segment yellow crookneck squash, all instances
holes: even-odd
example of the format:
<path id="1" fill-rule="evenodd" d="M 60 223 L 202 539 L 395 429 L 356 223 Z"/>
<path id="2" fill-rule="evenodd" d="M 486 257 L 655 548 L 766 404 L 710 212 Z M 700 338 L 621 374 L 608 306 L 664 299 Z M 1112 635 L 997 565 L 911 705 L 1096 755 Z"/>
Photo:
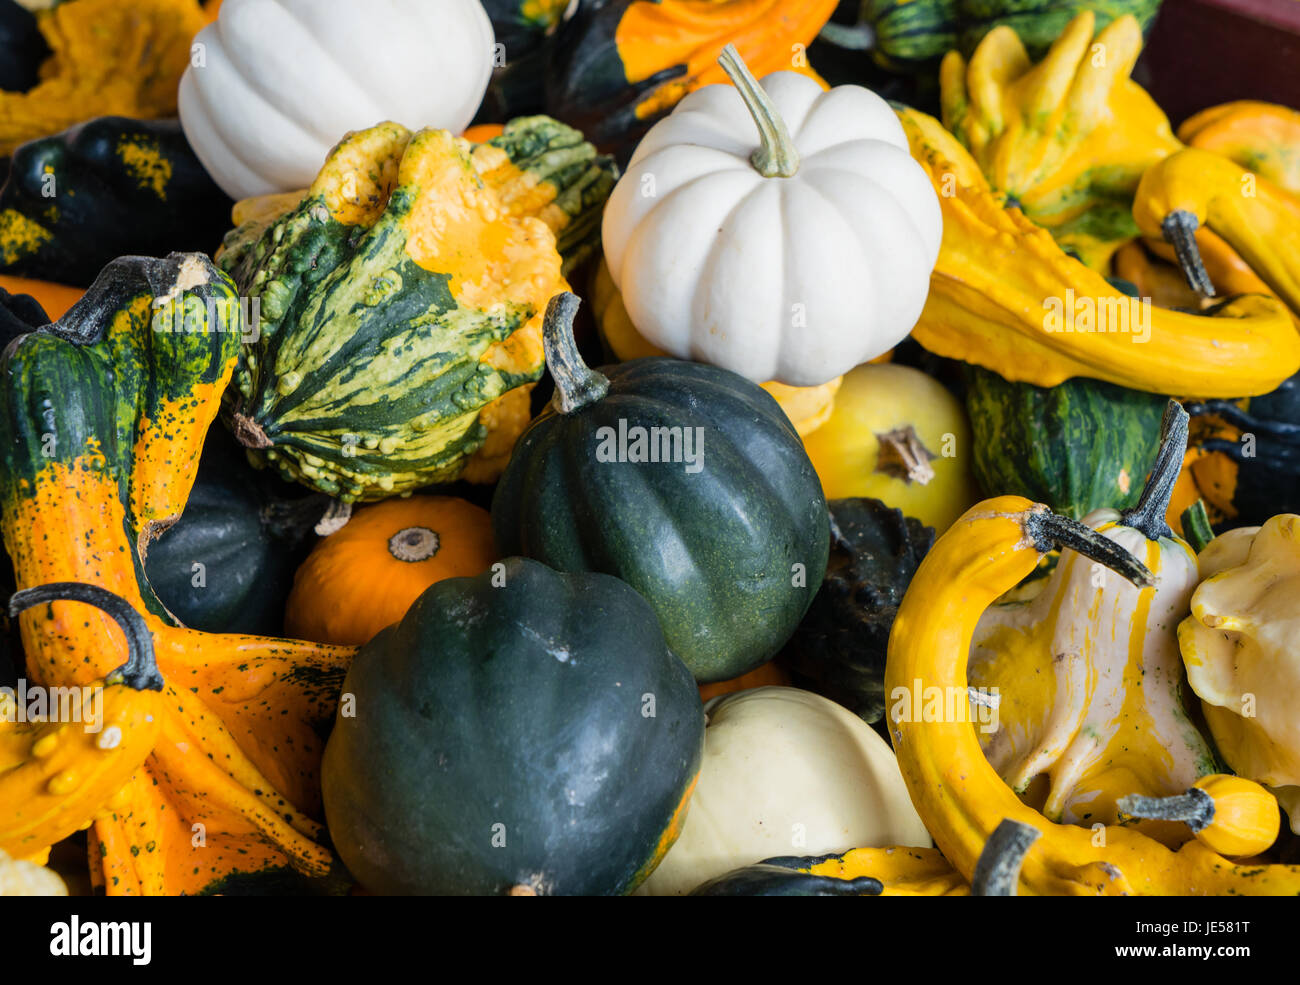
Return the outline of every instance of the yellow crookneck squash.
<path id="1" fill-rule="evenodd" d="M 986 759 L 969 712 L 963 715 L 968 695 L 967 663 L 973 636 L 985 609 L 1031 574 L 1046 552 L 1068 546 L 1149 590 L 1155 576 L 1119 544 L 1084 525 L 1053 514 L 1045 506 L 1006 495 L 977 504 L 937 541 L 912 581 L 891 633 L 886 681 L 887 694 L 938 691 L 957 714 L 896 716 L 889 726 L 899 764 L 914 804 L 943 855 L 969 883 L 992 836 L 1004 821 L 1017 830 L 1026 829 L 1018 883 L 1020 891 L 1034 895 L 1289 895 L 1300 893 L 1300 866 L 1236 864 L 1192 839 L 1174 851 L 1135 828 L 1112 824 L 1096 831 L 1074 825 L 1055 823 L 1021 800 Z"/>
<path id="2" fill-rule="evenodd" d="M 1015 31 L 1007 25 L 996 27 L 985 36 L 967 63 L 958 50 L 947 53 L 940 68 L 942 122 L 969 149 L 994 189 L 1019 205 L 1028 218 L 1049 230 L 1059 243 L 1094 269 L 1104 270 L 1114 249 L 1137 234 L 1130 212 L 1132 198 L 1144 169 L 1180 147 L 1164 114 L 1147 93 L 1129 77 L 1142 45 L 1141 29 L 1132 14 L 1117 18 L 1094 37 L 1095 15 L 1086 10 L 1072 20 L 1041 62 L 1034 66 Z"/>
<path id="3" fill-rule="evenodd" d="M 174 254 L 166 259 L 122 258 L 110 264 L 63 320 L 11 342 L 0 364 L 7 385 L 0 413 L 0 527 L 20 590 L 67 581 L 96 586 L 121 598 L 147 625 L 163 682 L 158 736 L 147 759 L 95 815 L 89 838 L 92 883 L 109 895 L 163 895 L 245 891 L 302 875 L 325 876 L 335 860 L 323 842 L 318 777 L 322 729 L 332 718 L 352 649 L 270 638 L 205 633 L 180 627 L 149 590 L 142 564 L 150 541 L 180 516 L 195 477 L 201 446 L 235 366 L 241 328 L 238 301 L 232 284 L 201 254 Z M 24 612 L 20 619 L 28 675 L 39 685 L 87 685 L 123 664 L 128 647 L 111 616 L 75 601 L 56 601 Z"/>
<path id="4" fill-rule="evenodd" d="M 1300 653 L 1295 644 L 1300 631 L 1300 515 L 1283 514 L 1270 518 L 1262 527 L 1240 527 L 1217 537 L 1199 554 L 1203 578 L 1191 601 L 1191 614 L 1177 627 L 1182 656 L 1192 690 L 1199 696 L 1208 726 L 1224 759 L 1236 773 L 1270 787 L 1288 813 L 1292 831 L 1300 835 L 1300 680 Z"/>
<path id="5" fill-rule="evenodd" d="M 197 0 L 71 0 L 38 15 L 38 26 L 51 53 L 40 68 L 40 80 L 27 92 L 0 91 L 0 158 L 9 155 L 22 142 L 58 132 L 83 121 L 105 115 L 152 119 L 176 114 L 179 79 L 190 61 L 192 37 L 211 20 Z"/>
<path id="6" fill-rule="evenodd" d="M 1064 253 L 1049 233 L 993 193 L 969 152 L 933 118 L 907 108 L 898 110 L 913 154 L 931 178 L 943 209 L 943 240 L 927 303 L 912 335 L 930 352 L 984 366 L 1008 380 L 1050 388 L 1073 376 L 1084 376 L 1147 392 L 1233 398 L 1270 392 L 1300 367 L 1300 340 L 1286 307 L 1275 298 L 1251 295 L 1233 298 L 1200 315 L 1147 306 L 1115 290 L 1100 274 Z"/>
<path id="7" fill-rule="evenodd" d="M 610 275 L 607 264 L 602 258 L 593 276 L 591 292 L 594 315 L 599 333 L 611 356 L 619 362 L 643 357 L 668 357 L 668 353 L 649 342 L 637 330 Z M 819 386 L 795 387 L 773 381 L 763 383 L 762 387 L 775 399 L 802 437 L 820 428 L 831 416 L 834 398 L 841 386 L 844 377 L 837 377 Z"/>
<path id="8" fill-rule="evenodd" d="M 1221 238 L 1293 313 L 1300 313 L 1300 194 L 1292 193 L 1220 155 L 1189 147 L 1154 164 L 1143 176 L 1133 203 L 1133 216 L 1143 236 L 1171 243 L 1189 284 L 1206 298 L 1216 294 L 1215 285 L 1206 270 L 1195 232 L 1204 226 Z"/>
<path id="9" fill-rule="evenodd" d="M 1244 100 L 1214 106 L 1195 114 L 1180 125 L 1177 136 L 1184 144 L 1221 155 L 1295 194 L 1300 195 L 1300 111 L 1267 102 Z"/>
<path id="10" fill-rule="evenodd" d="M 967 673 L 971 687 L 997 697 L 997 715 L 980 729 L 980 742 L 990 762 L 1007 784 L 1051 821 L 1089 826 L 1119 822 L 1117 801 L 1126 794 L 1159 797 L 1180 793 L 1201 777 L 1215 772 L 1214 754 L 1183 708 L 1183 669 L 1175 629 L 1199 580 L 1195 553 L 1164 523 L 1169 497 L 1181 469 L 1187 434 L 1187 415 L 1177 403 L 1169 403 L 1156 466 L 1137 506 L 1122 513 L 1109 509 L 1097 509 L 1082 522 L 1142 561 L 1155 578 L 1154 588 L 1138 588 L 1077 550 L 1063 550 L 1051 575 L 1037 582 L 1037 594 L 995 604 L 984 612 L 975 631 Z M 1175 847 L 1190 835 L 1179 825 L 1148 825 L 1147 833 Z"/>

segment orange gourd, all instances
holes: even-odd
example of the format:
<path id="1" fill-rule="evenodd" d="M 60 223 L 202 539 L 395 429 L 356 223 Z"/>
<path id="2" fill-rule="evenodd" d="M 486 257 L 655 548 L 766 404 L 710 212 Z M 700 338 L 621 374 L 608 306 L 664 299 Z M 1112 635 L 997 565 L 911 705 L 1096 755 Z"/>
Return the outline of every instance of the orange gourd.
<path id="1" fill-rule="evenodd" d="M 400 620 L 412 603 L 431 585 L 444 579 L 482 574 L 496 559 L 489 512 L 464 500 L 439 496 L 414 496 L 408 499 L 391 499 L 357 510 L 342 529 L 319 542 L 297 572 L 286 610 L 286 633 L 297 638 L 348 645 L 364 644 L 385 627 Z"/>

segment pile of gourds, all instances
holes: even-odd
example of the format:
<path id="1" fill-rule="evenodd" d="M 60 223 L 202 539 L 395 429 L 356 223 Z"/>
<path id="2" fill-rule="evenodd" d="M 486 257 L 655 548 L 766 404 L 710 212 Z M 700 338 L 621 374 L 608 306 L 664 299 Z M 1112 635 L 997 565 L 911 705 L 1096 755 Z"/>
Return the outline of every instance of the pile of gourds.
<path id="1" fill-rule="evenodd" d="M 1158 3 L 899 2 L 393 0 L 381 21 L 356 0 L 164 0 L 0 6 L 0 508 L 0 894 L 64 894 L 83 878 L 42 867 L 84 848 L 93 891 L 116 895 L 285 893 L 695 895 L 1297 894 L 1293 838 L 1300 834 L 1300 657 L 1292 632 L 1300 607 L 1300 111 L 1251 101 L 1212 107 L 1174 128 L 1131 74 Z M 911 106 L 875 94 L 884 72 Z"/>

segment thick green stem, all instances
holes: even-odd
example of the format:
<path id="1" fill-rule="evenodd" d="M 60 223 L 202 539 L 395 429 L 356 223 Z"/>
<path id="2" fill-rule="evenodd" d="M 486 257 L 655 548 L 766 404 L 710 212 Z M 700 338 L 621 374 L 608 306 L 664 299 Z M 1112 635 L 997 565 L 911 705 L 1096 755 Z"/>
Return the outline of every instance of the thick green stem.
<path id="1" fill-rule="evenodd" d="M 1033 826 L 1007 818 L 1000 822 L 986 842 L 982 850 L 973 873 L 971 889 L 973 896 L 1016 896 L 1022 864 L 1029 849 L 1041 836 L 1042 832 Z"/>
<path id="2" fill-rule="evenodd" d="M 1201 553 L 1215 537 L 1210 524 L 1203 499 L 1198 499 L 1192 506 L 1187 508 L 1181 515 L 1181 522 L 1184 538 L 1197 554 Z"/>
<path id="3" fill-rule="evenodd" d="M 552 297 L 548 304 L 543 325 L 543 337 L 546 362 L 556 387 L 553 402 L 560 414 L 571 415 L 602 399 L 609 390 L 609 381 L 604 375 L 588 367 L 580 356 L 573 333 L 573 320 L 580 304 L 579 297 L 569 292 L 563 292 Z"/>
<path id="4" fill-rule="evenodd" d="M 1185 210 L 1175 210 L 1165 217 L 1162 223 L 1162 235 L 1173 247 L 1180 266 L 1191 289 L 1205 297 L 1214 297 L 1214 287 L 1205 269 L 1195 238 L 1195 232 L 1200 223 L 1195 215 Z"/>
<path id="5" fill-rule="evenodd" d="M 1024 531 L 1034 542 L 1037 549 L 1043 553 L 1056 548 L 1068 548 L 1105 566 L 1138 587 L 1149 587 L 1155 584 L 1154 576 L 1146 566 L 1120 545 L 1084 524 L 1067 517 L 1044 511 L 1028 514 L 1023 522 Z"/>
<path id="6" fill-rule="evenodd" d="M 1193 787 L 1184 794 L 1159 798 L 1133 794 L 1119 798 L 1116 803 L 1121 814 L 1137 818 L 1166 821 L 1183 822 L 1194 832 L 1202 831 L 1213 822 L 1215 815 L 1215 804 L 1212 796 L 1200 789 Z"/>
<path id="7" fill-rule="evenodd" d="M 1178 480 L 1187 448 L 1189 415 L 1177 401 L 1169 400 L 1162 420 L 1160 444 L 1156 461 L 1137 505 L 1121 515 L 1121 523 L 1142 532 L 1150 541 L 1173 535 L 1165 520 L 1174 488 Z"/>
<path id="8" fill-rule="evenodd" d="M 98 586 L 76 582 L 56 582 L 21 590 L 9 597 L 8 614 L 13 617 L 30 608 L 59 601 L 74 601 L 91 605 L 107 613 L 123 631 L 128 645 L 128 660 L 105 677 L 107 684 L 124 683 L 135 690 L 162 690 L 164 682 L 156 664 L 152 635 L 142 616 L 121 597 Z"/>
<path id="9" fill-rule="evenodd" d="M 733 44 L 728 44 L 723 50 L 718 61 L 738 90 L 758 129 L 760 136 L 760 146 L 750 158 L 752 165 L 765 177 L 792 177 L 798 172 L 800 161 L 798 153 L 783 121 L 770 98 L 746 66 Z"/>

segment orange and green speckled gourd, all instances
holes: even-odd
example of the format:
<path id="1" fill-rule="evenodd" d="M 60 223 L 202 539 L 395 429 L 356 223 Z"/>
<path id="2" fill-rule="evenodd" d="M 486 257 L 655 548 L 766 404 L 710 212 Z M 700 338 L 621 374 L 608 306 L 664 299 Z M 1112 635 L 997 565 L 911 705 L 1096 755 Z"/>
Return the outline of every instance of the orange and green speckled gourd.
<path id="1" fill-rule="evenodd" d="M 541 320 L 548 298 L 567 289 L 552 227 L 521 204 L 517 214 L 506 201 L 509 175 L 492 185 L 480 174 L 471 143 L 440 130 L 409 131 L 393 122 L 350 133 L 335 147 L 305 196 L 286 210 L 283 196 L 268 202 L 228 236 L 218 260 L 244 294 L 259 301 L 260 335 L 244 348 L 228 398 L 227 418 L 237 439 L 287 477 L 347 502 L 379 499 L 466 476 L 485 482 L 495 477 L 527 420 L 527 393 L 543 371 Z M 542 199 L 523 195 L 536 208 Z M 490 424 L 497 440 L 488 444 Z"/>
<path id="2" fill-rule="evenodd" d="M 110 895 L 163 895 L 226 891 L 297 873 L 323 877 L 334 861 L 321 839 L 318 769 L 323 744 L 316 729 L 333 716 L 338 688 L 352 649 L 260 637 L 210 634 L 179 627 L 150 592 L 141 565 L 150 540 L 180 515 L 192 485 L 203 441 L 235 364 L 241 326 L 233 286 L 204 256 L 174 254 L 166 259 L 122 258 L 109 265 L 79 303 L 60 322 L 11 343 L 0 366 L 8 383 L 1 418 L 0 525 L 20 589 L 56 582 L 77 582 L 101 587 L 123 598 L 146 619 L 164 684 L 158 740 L 144 764 L 95 816 L 89 839 L 92 882 Z M 44 685 L 87 684 L 122 664 L 127 651 L 120 629 L 106 614 L 65 600 L 30 610 L 20 618 L 29 676 Z"/>

